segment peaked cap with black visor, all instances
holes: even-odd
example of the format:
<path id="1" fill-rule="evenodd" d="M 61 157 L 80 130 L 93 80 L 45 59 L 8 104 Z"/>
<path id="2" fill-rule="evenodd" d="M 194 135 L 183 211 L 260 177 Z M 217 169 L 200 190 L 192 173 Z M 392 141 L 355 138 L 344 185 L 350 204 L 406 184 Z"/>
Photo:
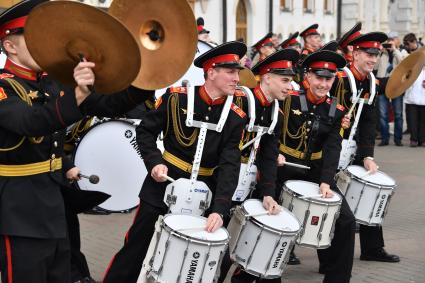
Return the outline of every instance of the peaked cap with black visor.
<path id="1" fill-rule="evenodd" d="M 294 45 L 300 45 L 300 44 L 297 40 L 298 35 L 299 37 L 299 32 L 297 31 L 284 41 L 280 44 L 281 48 L 283 48 L 284 49 Z"/>
<path id="2" fill-rule="evenodd" d="M 256 43 L 252 46 L 258 51 L 259 51 L 261 47 L 266 46 L 273 46 L 273 42 L 272 40 L 273 34 L 274 33 L 270 32 L 268 33 Z"/>
<path id="3" fill-rule="evenodd" d="M 381 32 L 371 32 L 366 34 L 360 35 L 355 38 L 349 42 L 348 43 L 347 45 L 352 45 L 354 50 L 361 50 L 367 53 L 375 55 L 378 55 L 380 51 L 382 48 L 382 43 L 386 41 L 388 37 L 385 33 Z"/>
<path id="4" fill-rule="evenodd" d="M 306 57 L 302 63 L 303 68 L 304 68 L 308 71 L 314 72 L 317 76 L 330 78 L 335 76 L 337 70 L 346 66 L 346 61 L 343 56 L 335 52 L 327 50 L 320 50 L 313 53 Z"/>
<path id="5" fill-rule="evenodd" d="M 42 3 L 49 0 L 24 0 L 12 6 L 0 14 L 0 40 L 4 39 L 6 36 L 16 34 L 21 34 L 24 32 L 24 28 L 28 15 L 33 8 Z"/>
<path id="6" fill-rule="evenodd" d="M 288 48 L 286 49 L 280 50 L 270 55 L 260 62 L 258 63 L 251 69 L 254 74 L 259 75 L 263 75 L 267 73 L 272 73 L 280 75 L 285 75 L 292 76 L 296 75 L 293 69 L 299 59 L 299 53 L 293 49 Z"/>
<path id="7" fill-rule="evenodd" d="M 346 48 L 349 44 L 348 43 L 353 40 L 360 36 L 362 36 L 361 35 L 360 31 L 362 27 L 362 23 L 360 22 L 358 22 L 347 32 L 338 40 L 338 43 L 339 47 L 344 48 Z"/>
<path id="8" fill-rule="evenodd" d="M 203 68 L 204 72 L 207 72 L 209 68 L 221 67 L 228 68 L 243 69 L 243 66 L 240 65 L 240 59 L 246 54 L 247 48 L 245 44 L 241 42 L 237 41 L 232 41 L 230 42 L 224 43 L 202 54 L 194 60 L 194 64 L 196 67 Z"/>
<path id="9" fill-rule="evenodd" d="M 314 35 L 320 35 L 320 34 L 317 30 L 319 26 L 318 24 L 313 24 L 301 32 L 300 35 L 302 37 L 305 39 L 307 36 Z"/>

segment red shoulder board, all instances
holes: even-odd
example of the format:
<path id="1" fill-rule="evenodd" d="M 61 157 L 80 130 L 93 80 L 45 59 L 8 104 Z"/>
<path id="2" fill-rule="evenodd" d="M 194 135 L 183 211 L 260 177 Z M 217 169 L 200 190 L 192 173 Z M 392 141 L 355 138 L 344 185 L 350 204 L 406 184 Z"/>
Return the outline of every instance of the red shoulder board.
<path id="1" fill-rule="evenodd" d="M 245 97 L 246 95 L 243 91 L 239 90 L 236 90 L 234 94 L 234 96 L 239 97 Z"/>
<path id="2" fill-rule="evenodd" d="M 173 93 L 187 93 L 187 88 L 185 87 L 170 87 L 170 92 Z"/>
<path id="3" fill-rule="evenodd" d="M 3 99 L 7 99 L 8 96 L 7 95 L 2 87 L 0 87 L 0 101 L 5 100 Z"/>
<path id="4" fill-rule="evenodd" d="M 15 75 L 7 73 L 4 73 L 0 74 L 0 79 L 11 78 L 15 77 L 13 76 Z"/>
<path id="5" fill-rule="evenodd" d="M 348 77 L 347 76 L 347 75 L 345 71 L 338 71 L 337 74 L 338 78 Z"/>
<path id="6" fill-rule="evenodd" d="M 157 99 L 155 102 L 155 106 L 154 104 L 155 110 L 156 108 L 157 110 L 162 103 L 162 99 L 163 101 L 162 97 L 162 96 L 158 98 Z"/>
<path id="7" fill-rule="evenodd" d="M 242 118 L 245 118 L 246 117 L 246 113 L 240 108 L 236 105 L 237 104 L 232 103 L 231 108 L 234 112 Z"/>
<path id="8" fill-rule="evenodd" d="M 342 104 L 337 104 L 336 108 L 341 111 L 344 111 L 345 110 L 344 106 L 340 105 Z M 333 103 L 332 102 L 332 99 L 331 98 L 327 98 L 326 102 L 329 104 Z"/>
<path id="9" fill-rule="evenodd" d="M 378 79 L 374 80 L 376 81 L 376 85 L 380 86 L 378 85 L 380 85 L 380 80 Z"/>
<path id="10" fill-rule="evenodd" d="M 299 96 L 299 91 L 295 90 L 290 90 L 288 91 L 289 95 L 298 96 Z"/>

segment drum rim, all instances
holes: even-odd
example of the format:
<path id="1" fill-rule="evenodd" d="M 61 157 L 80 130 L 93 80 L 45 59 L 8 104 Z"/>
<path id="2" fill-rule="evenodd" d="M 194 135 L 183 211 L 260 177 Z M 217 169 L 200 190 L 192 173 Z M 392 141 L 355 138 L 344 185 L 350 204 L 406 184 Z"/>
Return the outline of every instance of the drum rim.
<path id="1" fill-rule="evenodd" d="M 162 220 L 162 226 L 165 230 L 171 234 L 175 235 L 180 238 L 182 238 L 189 241 L 204 244 L 211 244 L 215 246 L 219 246 L 223 244 L 227 245 L 229 241 L 230 236 L 228 230 L 223 227 L 218 228 L 223 230 L 227 235 L 227 239 L 223 240 L 205 240 L 190 236 L 187 235 L 177 231 L 171 228 L 165 221 L 166 217 L 174 216 L 178 215 L 191 216 L 198 218 L 206 218 L 202 216 L 187 214 L 183 214 L 169 213 L 165 215 L 164 216 Z"/>
<path id="2" fill-rule="evenodd" d="M 267 230 L 268 230 L 272 232 L 276 232 L 278 234 L 291 236 L 299 234 L 301 230 L 301 224 L 299 220 L 297 218 L 291 211 L 287 210 L 287 212 L 291 214 L 291 215 L 297 222 L 300 228 L 296 231 L 287 231 L 279 230 L 261 222 L 259 220 L 254 217 L 249 217 L 245 216 L 250 214 L 249 213 L 243 205 L 245 202 L 250 201 L 256 200 L 260 202 L 262 201 L 255 199 L 248 199 L 243 202 L 240 206 L 244 214 L 245 219 L 250 220 L 248 219 L 252 219 L 253 224 L 254 224 L 259 227 L 263 227 Z"/>
<path id="3" fill-rule="evenodd" d="M 361 167 L 363 166 L 355 165 L 350 165 L 350 166 L 343 170 L 343 172 L 347 172 L 347 174 L 350 178 L 362 181 L 361 183 L 368 184 L 369 184 L 374 187 L 387 189 L 390 190 L 394 190 L 397 186 L 397 185 L 394 179 L 384 172 L 378 170 L 377 172 L 378 172 L 385 175 L 387 177 L 394 182 L 394 185 L 384 185 L 369 181 L 364 180 L 350 172 L 348 169 L 351 166 Z"/>
<path id="4" fill-rule="evenodd" d="M 296 198 L 299 200 L 304 201 L 309 203 L 322 204 L 328 205 L 331 206 L 337 206 L 341 204 L 342 202 L 342 196 L 337 192 L 333 190 L 331 191 L 336 195 L 338 195 L 339 199 L 340 200 L 330 201 L 323 201 L 317 198 L 309 198 L 301 199 L 300 196 L 304 196 L 291 190 L 286 184 L 289 181 L 299 181 L 314 184 L 318 186 L 318 184 L 313 182 L 301 180 L 288 180 L 284 182 L 281 194 L 285 191 L 289 193 L 291 196 Z"/>
<path id="5" fill-rule="evenodd" d="M 71 154 L 72 158 L 72 163 L 75 164 L 75 160 L 76 154 L 80 144 L 83 139 L 90 131 L 96 127 L 109 122 L 123 122 L 130 125 L 134 125 L 134 121 L 132 122 L 127 119 L 123 118 L 110 118 L 104 117 L 100 119 L 100 121 L 94 124 L 85 132 L 74 142 L 74 148 Z M 139 204 L 129 208 L 118 210 L 114 210 L 106 209 L 101 206 L 102 204 L 98 205 L 98 206 L 108 212 L 115 213 L 120 213 L 134 210 L 137 206 L 138 208 Z M 85 190 L 80 187 L 78 182 L 74 182 L 74 184 L 78 190 L 87 191 L 89 190 Z M 98 116 L 94 116 L 92 117 L 96 117 Z"/>

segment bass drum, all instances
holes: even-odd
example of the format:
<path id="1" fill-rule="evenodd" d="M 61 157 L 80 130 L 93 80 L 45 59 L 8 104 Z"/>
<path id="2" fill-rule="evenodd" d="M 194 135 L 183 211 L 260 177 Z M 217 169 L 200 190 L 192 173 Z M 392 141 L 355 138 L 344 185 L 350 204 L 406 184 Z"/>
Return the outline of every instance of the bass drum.
<path id="1" fill-rule="evenodd" d="M 170 86 L 182 86 L 182 81 L 186 81 L 188 82 L 190 86 L 194 86 L 203 85 L 205 81 L 203 69 L 198 67 L 194 66 L 193 61 L 190 67 L 184 75 L 177 81 L 173 84 Z M 208 43 L 204 42 L 205 41 L 198 40 L 197 50 L 194 59 L 198 58 L 197 57 L 213 48 L 213 46 Z M 155 91 L 155 95 L 157 98 L 164 94 L 167 88 L 163 88 Z"/>
<path id="2" fill-rule="evenodd" d="M 95 184 L 90 183 L 88 179 L 82 178 L 78 183 L 78 187 L 83 190 L 100 191 L 111 195 L 111 197 L 99 206 L 104 209 L 112 212 L 120 212 L 129 210 L 135 207 L 139 204 L 139 200 L 138 195 L 147 174 L 147 171 L 140 153 L 136 140 L 136 122 L 129 120 L 106 120 L 94 125 L 85 133 L 76 145 L 74 156 L 74 164 L 86 175 L 94 174 L 99 176 L 99 183 Z"/>

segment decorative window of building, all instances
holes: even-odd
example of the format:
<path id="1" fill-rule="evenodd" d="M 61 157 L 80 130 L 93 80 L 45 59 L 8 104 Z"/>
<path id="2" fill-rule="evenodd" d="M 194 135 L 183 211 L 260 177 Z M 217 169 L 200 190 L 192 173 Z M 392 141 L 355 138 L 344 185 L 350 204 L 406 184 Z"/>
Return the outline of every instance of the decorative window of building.
<path id="1" fill-rule="evenodd" d="M 247 40 L 247 9 L 246 5 L 245 0 L 239 0 L 239 2 L 237 6 L 236 21 L 236 39 L 239 40 L 239 39 L 243 39 L 246 44 Z"/>
<path id="2" fill-rule="evenodd" d="M 334 12 L 334 0 L 324 0 L 324 5 L 323 9 L 325 14 L 333 14 Z"/>
<path id="3" fill-rule="evenodd" d="M 292 11 L 293 9 L 293 0 L 280 0 L 280 7 L 281 11 L 288 12 Z"/>
<path id="4" fill-rule="evenodd" d="M 303 9 L 304 13 L 313 13 L 314 11 L 314 0 L 303 0 Z"/>

